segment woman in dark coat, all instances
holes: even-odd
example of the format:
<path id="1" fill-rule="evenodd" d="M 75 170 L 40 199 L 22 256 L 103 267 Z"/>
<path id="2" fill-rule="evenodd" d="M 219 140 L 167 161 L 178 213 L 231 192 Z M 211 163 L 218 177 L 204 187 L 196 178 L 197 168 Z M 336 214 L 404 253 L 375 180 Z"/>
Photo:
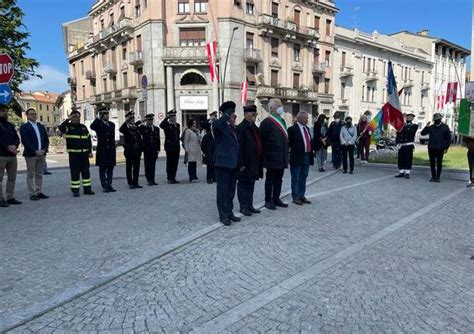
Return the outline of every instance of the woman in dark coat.
<path id="1" fill-rule="evenodd" d="M 207 167 L 207 183 L 211 184 L 216 182 L 213 159 L 214 153 L 214 138 L 211 131 L 210 124 L 205 126 L 205 134 L 201 142 L 201 149 L 203 156 L 203 162 Z"/>
<path id="2" fill-rule="evenodd" d="M 315 152 L 317 165 L 320 172 L 325 172 L 324 165 L 327 158 L 327 149 L 330 144 L 328 136 L 327 138 L 328 125 L 327 127 L 326 117 L 324 114 L 320 114 L 317 120 L 314 125 L 313 132 L 313 141 L 312 145 Z"/>
<path id="3" fill-rule="evenodd" d="M 99 118 L 96 118 L 90 125 L 91 130 L 95 131 L 97 135 L 96 166 L 99 166 L 99 171 L 100 181 L 104 192 L 115 192 L 116 190 L 112 187 L 113 171 L 116 164 L 116 155 L 115 132 L 115 124 L 109 121 L 109 112 L 106 108 L 99 110 Z"/>

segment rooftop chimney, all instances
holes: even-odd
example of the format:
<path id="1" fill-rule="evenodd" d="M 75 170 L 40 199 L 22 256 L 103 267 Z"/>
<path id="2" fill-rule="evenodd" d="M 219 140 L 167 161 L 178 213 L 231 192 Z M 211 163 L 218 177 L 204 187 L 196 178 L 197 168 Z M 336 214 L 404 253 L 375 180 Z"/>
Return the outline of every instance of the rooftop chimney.
<path id="1" fill-rule="evenodd" d="M 420 31 L 419 30 L 418 35 L 423 36 L 428 36 L 429 31 L 428 29 L 424 29 Z"/>

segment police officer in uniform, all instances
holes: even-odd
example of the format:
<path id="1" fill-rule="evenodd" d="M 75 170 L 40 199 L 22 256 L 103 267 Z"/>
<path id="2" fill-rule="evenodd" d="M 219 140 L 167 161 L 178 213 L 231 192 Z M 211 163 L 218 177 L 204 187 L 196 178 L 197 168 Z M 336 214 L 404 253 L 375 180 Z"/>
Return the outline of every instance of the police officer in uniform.
<path id="1" fill-rule="evenodd" d="M 166 166 L 168 183 L 173 184 L 179 183 L 176 179 L 176 175 L 179 161 L 180 151 L 180 132 L 181 134 L 180 125 L 176 121 L 176 110 L 170 110 L 167 117 L 160 123 L 160 128 L 163 129 L 165 136 L 165 141 L 164 148 L 166 152 Z"/>
<path id="2" fill-rule="evenodd" d="M 124 138 L 124 153 L 126 160 L 126 175 L 128 184 L 130 189 L 143 188 L 138 184 L 139 176 L 140 163 L 142 151 L 142 142 L 140 133 L 138 127 L 135 122 L 134 112 L 130 111 L 125 115 L 126 121 L 122 125 L 119 130 L 123 134 Z"/>
<path id="3" fill-rule="evenodd" d="M 100 180 L 104 193 L 115 192 L 116 190 L 112 187 L 113 173 L 116 162 L 115 128 L 115 124 L 109 121 L 109 111 L 105 106 L 98 109 L 98 117 L 90 125 L 91 130 L 95 131 L 97 135 L 96 166 L 99 166 L 99 174 Z"/>
<path id="4" fill-rule="evenodd" d="M 398 132 L 396 138 L 396 142 L 399 146 L 398 157 L 398 162 L 399 174 L 394 177 L 398 178 L 404 178 L 409 179 L 412 166 L 414 146 L 415 136 L 418 129 L 418 124 L 414 124 L 413 122 L 415 115 L 410 112 L 405 115 L 406 121 L 404 126 L 401 131 Z"/>
<path id="5" fill-rule="evenodd" d="M 96 194 L 91 190 L 90 165 L 89 158 L 92 158 L 92 143 L 90 134 L 86 126 L 80 123 L 80 112 L 74 109 L 70 114 L 68 119 L 61 123 L 58 128 L 60 132 L 65 135 L 67 151 L 69 156 L 69 161 L 71 177 L 71 188 L 74 197 L 80 197 L 79 193 L 81 184 L 81 175 L 82 177 L 82 183 L 85 195 L 92 195 Z"/>
<path id="6" fill-rule="evenodd" d="M 149 114 L 145 116 L 146 123 L 140 126 L 140 132 L 142 137 L 144 154 L 145 175 L 149 186 L 158 185 L 155 181 L 155 171 L 156 163 L 160 149 L 160 129 L 154 125 L 154 114 Z"/>

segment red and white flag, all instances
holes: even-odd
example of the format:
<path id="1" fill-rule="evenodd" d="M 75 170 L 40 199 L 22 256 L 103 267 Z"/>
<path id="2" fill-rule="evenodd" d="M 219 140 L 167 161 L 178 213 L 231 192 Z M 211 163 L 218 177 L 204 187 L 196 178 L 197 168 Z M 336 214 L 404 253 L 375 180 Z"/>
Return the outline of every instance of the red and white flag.
<path id="1" fill-rule="evenodd" d="M 447 84 L 446 103 L 450 103 L 451 102 L 455 103 L 457 98 L 457 93 L 458 83 L 456 82 L 452 82 Z"/>
<path id="2" fill-rule="evenodd" d="M 248 82 L 249 81 L 245 80 L 241 83 L 240 99 L 241 99 L 242 106 L 246 106 L 247 102 L 248 94 Z"/>
<path id="3" fill-rule="evenodd" d="M 443 95 L 438 95 L 437 97 L 437 101 L 436 108 L 438 111 L 442 111 L 444 110 L 445 102 L 445 96 Z"/>
<path id="4" fill-rule="evenodd" d="M 216 62 L 217 64 L 217 42 L 215 41 L 211 41 L 211 42 L 206 44 L 206 48 L 209 66 L 210 71 L 211 81 L 217 80 L 218 82 L 218 76 L 217 67 Z"/>

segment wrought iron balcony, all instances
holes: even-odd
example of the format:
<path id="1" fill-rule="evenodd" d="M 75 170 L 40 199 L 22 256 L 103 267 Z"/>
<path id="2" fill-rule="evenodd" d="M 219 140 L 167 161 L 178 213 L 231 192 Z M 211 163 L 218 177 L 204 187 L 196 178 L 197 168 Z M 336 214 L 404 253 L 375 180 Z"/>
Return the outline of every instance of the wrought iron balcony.
<path id="1" fill-rule="evenodd" d="M 245 60 L 248 62 L 255 62 L 257 63 L 262 62 L 262 58 L 261 51 L 260 49 L 250 48 L 246 48 L 245 51 Z"/>
<path id="2" fill-rule="evenodd" d="M 134 21 L 130 18 L 124 17 L 117 22 L 110 26 L 104 29 L 97 34 L 93 36 L 92 40 L 89 41 L 89 43 L 96 46 L 100 46 L 107 47 L 108 44 L 115 45 L 125 40 L 132 38 L 132 34 L 134 30 Z"/>

